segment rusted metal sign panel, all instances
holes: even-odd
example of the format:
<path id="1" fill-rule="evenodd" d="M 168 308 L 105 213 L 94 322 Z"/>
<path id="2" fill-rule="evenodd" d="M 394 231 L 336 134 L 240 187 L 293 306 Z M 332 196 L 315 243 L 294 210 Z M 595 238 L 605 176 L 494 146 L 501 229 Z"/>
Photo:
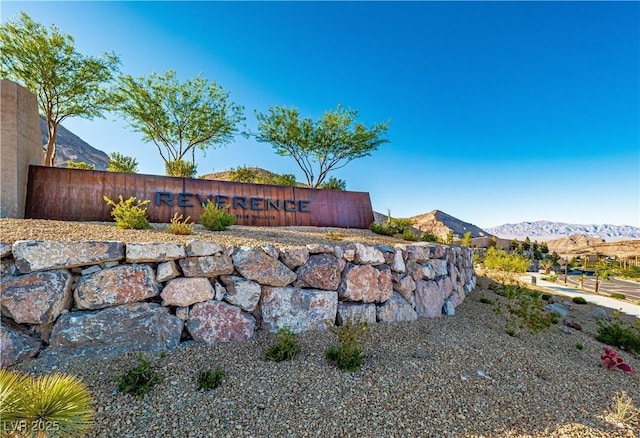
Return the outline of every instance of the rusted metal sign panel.
<path id="1" fill-rule="evenodd" d="M 110 214 L 111 208 L 103 200 L 104 195 L 116 201 L 121 194 L 125 199 L 134 195 L 138 200 L 150 200 L 147 210 L 150 222 L 167 223 L 177 211 L 197 222 L 204 203 L 208 201 L 229 207 L 228 212 L 236 217 L 236 224 L 256 226 L 313 226 L 355 228 L 367 228 L 374 220 L 369 193 L 353 192 L 241 183 L 196 179 L 48 167 L 30 166 L 25 217 L 30 218 L 83 221 L 112 221 Z"/>

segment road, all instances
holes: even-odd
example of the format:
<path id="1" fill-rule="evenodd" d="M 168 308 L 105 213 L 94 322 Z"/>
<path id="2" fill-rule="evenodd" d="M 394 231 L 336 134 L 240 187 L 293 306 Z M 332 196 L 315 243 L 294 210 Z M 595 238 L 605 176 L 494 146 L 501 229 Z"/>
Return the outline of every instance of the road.
<path id="1" fill-rule="evenodd" d="M 598 293 L 602 295 L 609 295 L 613 293 L 623 293 L 629 301 L 640 301 L 640 283 L 625 280 L 611 279 L 604 281 L 598 280 L 599 285 L 598 289 Z M 583 290 L 590 292 L 595 292 L 596 277 L 586 275 L 583 277 L 580 275 L 574 275 L 568 274 L 567 285 L 576 288 L 580 288 L 580 279 L 584 278 Z M 561 273 L 558 277 L 557 284 L 564 285 L 565 275 Z"/>

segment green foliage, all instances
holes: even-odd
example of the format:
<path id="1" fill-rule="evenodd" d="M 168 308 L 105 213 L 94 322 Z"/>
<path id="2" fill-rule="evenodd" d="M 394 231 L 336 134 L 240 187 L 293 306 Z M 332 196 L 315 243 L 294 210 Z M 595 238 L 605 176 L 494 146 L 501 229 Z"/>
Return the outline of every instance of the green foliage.
<path id="1" fill-rule="evenodd" d="M 552 295 L 550 294 L 544 293 L 541 295 L 541 299 L 545 301 L 549 301 L 549 299 L 550 299 Z"/>
<path id="2" fill-rule="evenodd" d="M 396 234 L 396 230 L 387 226 L 386 224 L 379 224 L 374 222 L 370 225 L 369 229 L 373 232 L 380 235 L 393 236 Z"/>
<path id="3" fill-rule="evenodd" d="M 513 252 L 518 252 L 521 248 L 519 241 L 517 239 L 513 239 L 510 245 L 510 250 L 515 251 Z"/>
<path id="4" fill-rule="evenodd" d="M 622 293 L 616 293 L 618 292 L 608 295 L 612 298 L 617 299 L 624 300 L 626 299 L 626 295 Z"/>
<path id="5" fill-rule="evenodd" d="M 294 359 L 300 352 L 300 348 L 295 333 L 285 328 L 281 328 L 277 334 L 277 343 L 268 348 L 265 354 L 265 359 L 272 361 L 281 361 Z"/>
<path id="6" fill-rule="evenodd" d="M 616 314 L 609 320 L 597 319 L 597 331 L 596 340 L 608 345 L 625 349 L 640 354 L 640 320 L 636 319 L 634 325 L 620 318 L 618 314 Z"/>
<path id="7" fill-rule="evenodd" d="M 412 229 L 406 227 L 403 231 L 402 235 L 402 239 L 408 241 L 417 241 L 420 239 L 419 238 Z"/>
<path id="8" fill-rule="evenodd" d="M 216 203 L 209 201 L 205 204 L 203 204 L 203 210 L 200 216 L 199 222 L 207 229 L 211 231 L 223 231 L 235 223 L 235 217 L 227 213 L 228 207 L 220 208 Z"/>
<path id="9" fill-rule="evenodd" d="M 524 241 L 522 245 L 522 249 L 526 251 L 530 250 L 531 248 L 531 241 L 529 237 L 527 236 Z"/>
<path id="10" fill-rule="evenodd" d="M 319 121 L 300 117 L 297 109 L 278 106 L 271 107 L 268 114 L 255 113 L 258 123 L 258 133 L 256 137 L 258 141 L 271 143 L 278 155 L 292 157 L 303 172 L 310 187 L 317 188 L 323 183 L 330 171 L 343 167 L 353 160 L 368 156 L 381 145 L 389 141 L 383 137 L 388 129 L 388 123 L 382 123 L 368 127 L 356 120 L 358 114 L 356 110 L 345 109 L 339 105 L 335 111 L 326 111 Z"/>
<path id="11" fill-rule="evenodd" d="M 172 234 L 181 235 L 188 235 L 194 233 L 194 228 L 193 223 L 190 223 L 190 216 L 183 220 L 183 215 L 175 212 L 170 224 L 167 228 L 167 232 Z"/>
<path id="12" fill-rule="evenodd" d="M 584 348 L 584 344 L 578 342 L 578 343 L 575 344 L 576 349 L 580 350 L 581 352 Z"/>
<path id="13" fill-rule="evenodd" d="M 461 241 L 461 246 L 468 247 L 470 247 L 472 242 L 472 234 L 469 230 L 468 232 L 465 232 Z"/>
<path id="14" fill-rule="evenodd" d="M 122 229 L 143 229 L 150 228 L 145 205 L 149 204 L 150 200 L 137 200 L 133 196 L 124 201 L 122 195 L 119 195 L 119 202 L 117 203 L 105 196 L 103 196 L 103 200 L 109 205 L 113 207 L 110 215 L 114 218 L 117 228 Z"/>
<path id="15" fill-rule="evenodd" d="M 141 354 L 137 355 L 138 366 L 130 370 L 126 373 L 117 377 L 118 388 L 120 392 L 133 394 L 139 396 L 143 396 L 148 393 L 151 388 L 162 381 L 160 374 L 153 370 L 149 361 L 145 360 Z"/>
<path id="16" fill-rule="evenodd" d="M 332 345 L 328 347 L 325 353 L 326 358 L 336 366 L 341 369 L 349 371 L 355 371 L 363 364 L 364 358 L 362 351 L 367 325 L 367 323 L 356 325 L 346 325 L 332 330 L 338 339 L 338 345 Z"/>
<path id="17" fill-rule="evenodd" d="M 557 275 L 553 274 L 549 274 L 549 275 L 542 276 L 542 278 L 540 279 L 554 283 L 556 283 L 558 279 Z"/>
<path id="18" fill-rule="evenodd" d="M 421 233 L 420 238 L 421 241 L 432 242 L 438 242 L 438 240 L 439 240 L 437 236 L 431 232 L 427 231 L 425 231 Z"/>
<path id="19" fill-rule="evenodd" d="M 523 256 L 516 254 L 509 254 L 502 250 L 497 249 L 494 247 L 490 247 L 487 251 L 484 260 L 484 268 L 493 269 L 503 273 L 506 279 L 506 273 L 521 272 L 526 272 L 529 265 L 529 260 Z"/>
<path id="20" fill-rule="evenodd" d="M 138 169 L 138 163 L 136 159 L 132 157 L 126 156 L 117 152 L 114 152 L 109 155 L 109 162 L 108 166 L 106 170 L 110 172 L 128 173 L 133 174 L 137 173 Z"/>
<path id="21" fill-rule="evenodd" d="M 574 303 L 584 305 L 582 304 L 587 304 L 587 300 L 585 298 L 578 296 L 572 298 L 572 302 Z"/>
<path id="22" fill-rule="evenodd" d="M 214 389 L 220 386 L 222 382 L 225 373 L 221 370 L 204 370 L 199 373 L 197 379 L 197 388 L 200 390 L 209 390 Z"/>
<path id="23" fill-rule="evenodd" d="M 187 161 L 180 159 L 165 161 L 165 167 L 166 175 L 169 176 L 191 178 L 195 177 L 197 170 L 197 166 L 195 163 Z"/>
<path id="24" fill-rule="evenodd" d="M 209 148 L 229 143 L 238 131 L 236 126 L 244 120 L 243 108 L 231 102 L 228 98 L 228 92 L 224 91 L 219 85 L 200 76 L 182 82 L 178 80 L 175 71 L 171 70 L 163 74 L 153 73 L 146 77 L 135 78 L 130 75 L 125 75 L 120 78 L 116 91 L 117 97 L 116 108 L 126 119 L 133 130 L 142 134 L 143 140 L 156 146 L 165 163 L 183 160 L 191 153 L 191 163 L 195 162 L 195 148 L 205 151 Z M 167 173 L 174 176 L 186 176 L 178 175 Z"/>
<path id="25" fill-rule="evenodd" d="M 109 109 L 112 101 L 107 87 L 119 65 L 119 58 L 114 54 L 105 53 L 100 57 L 85 56 L 76 51 L 73 36 L 62 33 L 54 24 L 48 29 L 40 23 L 34 22 L 28 14 L 22 12 L 18 18 L 0 25 L 0 77 L 18 82 L 36 95 L 40 112 L 47 120 L 48 138 L 45 147 L 45 165 L 53 166 L 56 153 L 56 140 L 58 125 L 68 117 L 81 117 L 90 119 L 101 116 L 104 111 Z"/>
<path id="26" fill-rule="evenodd" d="M 549 312 L 544 307 L 544 302 L 541 298 L 541 292 L 535 291 L 514 284 L 503 286 L 497 293 L 509 299 L 506 307 L 508 312 L 509 318 L 506 324 L 506 329 L 515 332 L 510 336 L 514 336 L 522 329 L 527 329 L 532 333 L 537 333 L 546 329 L 560 320 L 560 315 L 555 312 Z"/>
<path id="27" fill-rule="evenodd" d="M 333 177 L 331 177 L 319 185 L 320 190 L 321 189 L 334 190 L 342 191 L 346 190 L 346 181 L 344 180 Z"/>
<path id="28" fill-rule="evenodd" d="M 230 180 L 236 182 L 262 184 L 288 186 L 296 186 L 297 184 L 295 176 L 291 174 L 278 174 L 267 171 L 261 171 L 257 168 L 253 167 L 242 166 L 231 170 Z"/>
<path id="29" fill-rule="evenodd" d="M 90 391 L 77 377 L 58 373 L 34 377 L 23 375 L 17 371 L 8 371 L 3 368 L 0 372 L 0 417 L 3 423 L 2 435 L 17 436 L 22 435 L 13 435 L 10 430 L 10 422 L 26 424 L 28 431 L 44 431 L 43 435 L 56 436 L 85 436 L 94 426 L 94 413 Z"/>
<path id="30" fill-rule="evenodd" d="M 497 242 L 498 241 L 496 236 L 492 236 L 490 240 L 489 247 L 497 248 Z"/>
<path id="31" fill-rule="evenodd" d="M 449 245 L 453 243 L 454 235 L 453 231 L 449 230 L 449 231 L 446 236 L 445 243 Z"/>
<path id="32" fill-rule="evenodd" d="M 67 163 L 66 168 L 72 169 L 89 170 L 94 170 L 96 165 L 88 163 L 80 161 L 81 162 L 70 161 L 68 162 Z"/>
<path id="33" fill-rule="evenodd" d="M 481 297 L 479 301 L 482 303 L 487 304 L 493 305 L 494 303 L 495 302 L 491 299 L 485 297 Z"/>

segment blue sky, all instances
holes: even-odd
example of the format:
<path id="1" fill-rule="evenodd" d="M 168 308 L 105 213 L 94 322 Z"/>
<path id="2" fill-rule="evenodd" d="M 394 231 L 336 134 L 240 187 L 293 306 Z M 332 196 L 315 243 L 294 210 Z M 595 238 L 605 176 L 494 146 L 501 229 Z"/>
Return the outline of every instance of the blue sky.
<path id="1" fill-rule="evenodd" d="M 482 227 L 525 221 L 546 220 L 576 223 L 640 224 L 640 2 L 257 2 L 2 2 L 1 18 L 4 23 L 23 10 L 45 26 L 54 23 L 64 32 L 73 35 L 80 53 L 95 55 L 111 50 L 121 57 L 121 71 L 135 76 L 175 69 L 182 80 L 200 73 L 229 91 L 231 100 L 244 106 L 248 128 L 255 130 L 254 111 L 265 112 L 272 105 L 296 106 L 303 115 L 315 118 L 340 104 L 359 110 L 361 120 L 368 124 L 390 120 L 389 142 L 369 157 L 355 161 L 332 174 L 347 181 L 348 190 L 369 191 L 374 209 L 404 218 L 437 209 Z M 102 120 L 71 119 L 64 125 L 92 145 L 108 153 L 116 151 L 138 158 L 141 173 L 164 174 L 164 165 L 154 145 L 146 144 L 115 113 Z M 304 178 L 292 159 L 277 156 L 270 145 L 239 137 L 235 143 L 197 155 L 199 175 L 249 164 Z"/>

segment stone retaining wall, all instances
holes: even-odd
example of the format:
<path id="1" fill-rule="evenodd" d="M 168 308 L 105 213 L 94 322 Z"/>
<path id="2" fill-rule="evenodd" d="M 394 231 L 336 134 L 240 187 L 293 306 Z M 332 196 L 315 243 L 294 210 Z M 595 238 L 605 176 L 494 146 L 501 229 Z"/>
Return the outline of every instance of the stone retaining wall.
<path id="1" fill-rule="evenodd" d="M 168 351 L 187 339 L 208 343 L 247 340 L 258 329 L 273 331 L 286 327 L 295 332 L 325 330 L 331 326 L 362 322 L 412 321 L 418 318 L 451 315 L 475 285 L 471 249 L 461 247 L 427 244 L 409 244 L 396 247 L 368 246 L 357 243 L 340 246 L 314 244 L 304 247 L 277 250 L 273 247 L 224 247 L 208 241 L 192 241 L 186 245 L 173 243 L 149 243 L 42 241 L 19 241 L 12 245 L 0 244 L 2 278 L 0 282 L 2 320 L 0 366 L 7 366 L 34 355 L 96 355 L 117 354 L 127 351 Z"/>

